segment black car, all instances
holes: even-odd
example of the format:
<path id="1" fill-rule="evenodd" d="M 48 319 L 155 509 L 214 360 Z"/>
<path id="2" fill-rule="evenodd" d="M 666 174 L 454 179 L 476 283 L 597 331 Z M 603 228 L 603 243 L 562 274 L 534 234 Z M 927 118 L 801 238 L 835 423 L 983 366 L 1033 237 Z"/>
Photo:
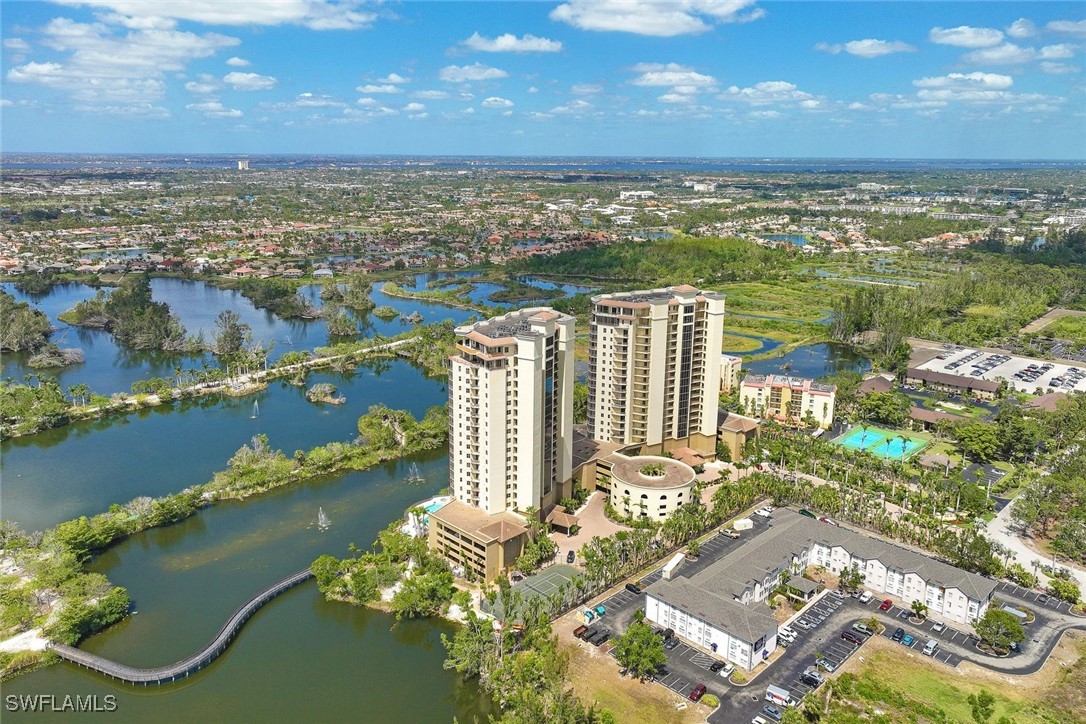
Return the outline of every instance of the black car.
<path id="1" fill-rule="evenodd" d="M 604 643 L 608 641 L 612 634 L 608 631 L 604 631 L 603 635 L 593 641 L 594 645 L 598 647 L 603 645 Z"/>
<path id="2" fill-rule="evenodd" d="M 890 639 L 894 642 L 900 642 L 905 635 L 904 628 L 897 627 Z"/>
<path id="3" fill-rule="evenodd" d="M 800 678 L 801 682 L 813 688 L 817 688 L 822 682 L 818 678 L 813 676 L 808 673 L 804 673 Z"/>
<path id="4" fill-rule="evenodd" d="M 710 666 L 709 670 L 714 673 L 718 672 L 725 667 L 725 663 L 721 661 L 716 661 Z"/>
<path id="5" fill-rule="evenodd" d="M 664 647 L 669 650 L 676 648 L 680 644 L 679 640 L 675 637 L 671 637 L 665 641 Z"/>
<path id="6" fill-rule="evenodd" d="M 627 583 L 624 588 L 631 593 L 636 594 L 634 595 L 640 594 L 643 592 L 641 588 L 635 584 L 631 583 Z"/>
<path id="7" fill-rule="evenodd" d="M 567 558 L 566 556 L 567 563 L 572 564 L 575 560 L 575 552 L 571 550 L 567 554 Z"/>

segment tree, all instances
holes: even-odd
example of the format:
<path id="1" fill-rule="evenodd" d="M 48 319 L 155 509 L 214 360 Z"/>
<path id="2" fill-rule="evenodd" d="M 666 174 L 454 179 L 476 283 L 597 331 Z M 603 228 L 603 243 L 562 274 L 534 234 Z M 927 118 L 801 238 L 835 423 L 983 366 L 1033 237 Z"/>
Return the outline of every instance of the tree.
<path id="1" fill-rule="evenodd" d="M 643 680 L 657 671 L 667 660 L 662 639 L 654 632 L 649 624 L 642 620 L 635 620 L 622 635 L 615 640 L 614 654 L 618 663 L 632 675 Z"/>
<path id="2" fill-rule="evenodd" d="M 908 397 L 898 392 L 874 392 L 868 394 L 859 400 L 859 408 L 864 418 L 889 425 L 900 426 L 908 419 L 911 411 L 911 403 Z"/>
<path id="3" fill-rule="evenodd" d="M 929 608 L 926 604 L 918 600 L 914 600 L 910 607 L 914 614 L 915 618 L 922 619 L 926 617 L 926 614 Z"/>
<path id="4" fill-rule="evenodd" d="M 971 707 L 973 720 L 978 724 L 985 724 L 990 720 L 994 713 L 995 698 L 989 691 L 982 689 L 979 693 L 968 695 L 968 701 Z"/>
<path id="5" fill-rule="evenodd" d="M 220 356 L 238 354 L 251 340 L 251 330 L 248 324 L 242 322 L 239 314 L 232 310 L 222 310 L 215 321 L 216 328 L 213 344 L 213 353 Z"/>
<path id="6" fill-rule="evenodd" d="M 971 459 L 981 462 L 985 462 L 993 458 L 999 448 L 999 441 L 995 425 L 978 421 L 967 421 L 954 425 L 954 435 L 962 451 L 968 454 Z"/>
<path id="7" fill-rule="evenodd" d="M 861 572 L 856 564 L 852 564 L 851 568 L 845 570 L 840 574 L 839 581 L 840 586 L 846 590 L 856 590 L 861 586 L 865 579 L 865 574 Z"/>
<path id="8" fill-rule="evenodd" d="M 573 420 L 575 424 L 578 424 L 587 422 L 588 408 L 588 385 L 579 381 L 575 381 L 573 392 Z"/>
<path id="9" fill-rule="evenodd" d="M 1019 643 L 1025 639 L 1025 631 L 1017 616 L 1003 609 L 990 608 L 974 626 L 975 631 L 981 640 L 995 650 L 1005 652 L 1009 650 L 1011 645 Z"/>
<path id="10" fill-rule="evenodd" d="M 1081 592 L 1078 585 L 1072 581 L 1054 578 L 1049 581 L 1048 591 L 1051 595 L 1061 600 L 1069 602 L 1073 605 L 1078 603 L 1081 597 Z"/>

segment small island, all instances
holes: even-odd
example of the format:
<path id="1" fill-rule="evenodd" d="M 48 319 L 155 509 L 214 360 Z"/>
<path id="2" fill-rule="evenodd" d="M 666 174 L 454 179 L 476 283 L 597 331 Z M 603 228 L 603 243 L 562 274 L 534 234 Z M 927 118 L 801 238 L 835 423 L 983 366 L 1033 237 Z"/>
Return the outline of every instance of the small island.
<path id="1" fill-rule="evenodd" d="M 307 400 L 314 403 L 334 404 L 335 405 L 343 404 L 347 399 L 343 396 L 337 396 L 338 390 L 336 386 L 330 383 L 317 383 L 310 387 L 305 394 Z"/>
<path id="2" fill-rule="evenodd" d="M 392 307 L 385 305 L 376 307 L 373 311 L 373 315 L 385 321 L 391 321 L 400 315 L 400 312 Z"/>

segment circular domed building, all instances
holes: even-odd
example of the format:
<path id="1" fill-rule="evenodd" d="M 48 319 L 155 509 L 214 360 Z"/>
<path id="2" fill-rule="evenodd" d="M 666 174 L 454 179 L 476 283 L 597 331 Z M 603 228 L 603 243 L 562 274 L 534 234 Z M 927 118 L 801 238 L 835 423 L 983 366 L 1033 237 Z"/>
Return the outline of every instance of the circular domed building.
<path id="1" fill-rule="evenodd" d="M 646 517 L 655 520 L 663 520 L 680 506 L 690 500 L 695 482 L 695 472 L 692 467 L 677 460 L 659 456 L 643 455 L 628 457 L 616 453 L 612 458 L 610 504 L 618 513 L 631 517 Z"/>

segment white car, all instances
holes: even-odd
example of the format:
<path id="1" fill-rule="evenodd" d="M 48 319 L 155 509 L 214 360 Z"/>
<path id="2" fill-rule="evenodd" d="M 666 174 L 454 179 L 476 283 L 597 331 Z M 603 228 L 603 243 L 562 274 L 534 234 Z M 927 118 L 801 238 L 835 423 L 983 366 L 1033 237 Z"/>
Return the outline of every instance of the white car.
<path id="1" fill-rule="evenodd" d="M 768 724 L 767 720 L 760 716 L 756 716 L 751 720 L 751 724 Z"/>
<path id="2" fill-rule="evenodd" d="M 762 517 L 767 519 L 772 517 L 771 511 L 765 508 L 763 508 L 755 511 L 755 515 Z"/>
<path id="3" fill-rule="evenodd" d="M 873 595 L 870 591 L 864 591 L 859 598 L 860 603 L 866 604 L 872 599 Z"/>
<path id="4" fill-rule="evenodd" d="M 936 633 L 940 633 L 944 631 L 947 627 L 945 623 L 941 622 L 936 622 L 932 627 L 932 631 Z"/>
<path id="5" fill-rule="evenodd" d="M 735 670 L 735 664 L 728 663 L 717 673 L 724 678 L 728 678 Z"/>
<path id="6" fill-rule="evenodd" d="M 783 627 L 779 629 L 777 634 L 778 638 L 782 638 L 790 642 L 794 641 L 797 637 L 797 633 L 789 628 Z"/>

